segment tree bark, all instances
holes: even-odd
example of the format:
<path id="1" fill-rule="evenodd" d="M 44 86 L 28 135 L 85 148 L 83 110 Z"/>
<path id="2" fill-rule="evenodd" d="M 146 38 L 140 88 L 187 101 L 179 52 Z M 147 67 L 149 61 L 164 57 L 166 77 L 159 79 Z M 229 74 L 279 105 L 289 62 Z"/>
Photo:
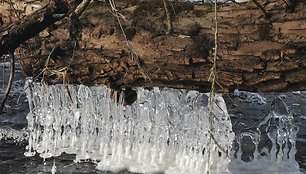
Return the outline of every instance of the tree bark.
<path id="1" fill-rule="evenodd" d="M 39 10 L 30 15 L 28 15 L 7 26 L 0 29 L 0 57 L 5 54 L 7 54 L 11 51 L 15 50 L 21 44 L 34 37 L 39 33 L 51 25 L 58 21 L 62 19 L 68 14 L 72 12 L 83 0 L 51 0 L 50 3 Z"/>
<path id="2" fill-rule="evenodd" d="M 127 44 L 120 29 L 116 19 L 111 13 L 107 3 L 98 2 L 92 3 L 90 9 L 86 10 L 81 19 L 83 25 L 82 38 L 79 42 L 80 49 L 75 50 L 65 47 L 66 41 L 62 37 L 67 35 L 68 29 L 64 26 L 50 33 L 40 44 L 40 50 L 37 55 L 24 57 L 21 61 L 24 70 L 27 75 L 43 79 L 49 83 L 67 83 L 93 85 L 98 84 L 104 84 L 114 88 L 122 88 L 139 86 L 150 87 L 168 87 L 194 89 L 203 92 L 210 92 L 210 83 L 208 79 L 212 65 L 214 38 L 214 13 L 212 4 L 197 4 L 173 2 L 176 15 L 173 22 L 174 35 L 166 35 L 167 30 L 162 1 L 140 2 L 117 0 L 117 6 L 124 24 L 123 28 L 128 40 Z M 270 3 L 264 8 L 271 17 L 266 18 L 253 2 L 237 4 L 232 3 L 220 4 L 218 10 L 218 39 L 217 82 L 216 90 L 221 93 L 238 89 L 252 91 L 281 91 L 306 90 L 306 1 L 296 1 L 294 12 L 288 12 L 286 4 L 282 1 Z M 131 57 L 131 51 L 127 45 L 137 54 L 140 60 L 141 66 Z M 56 49 L 50 56 L 49 53 L 54 47 L 56 42 Z M 150 79 L 146 79 L 144 74 L 148 75 Z"/>

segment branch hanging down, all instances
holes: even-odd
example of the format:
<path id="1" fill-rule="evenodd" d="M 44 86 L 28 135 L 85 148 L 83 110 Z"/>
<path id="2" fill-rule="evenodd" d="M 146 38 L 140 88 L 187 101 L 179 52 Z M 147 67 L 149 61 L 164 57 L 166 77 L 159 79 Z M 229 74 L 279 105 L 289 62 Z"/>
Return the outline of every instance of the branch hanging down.
<path id="1" fill-rule="evenodd" d="M 172 34 L 173 32 L 173 26 L 171 17 L 168 6 L 168 0 L 163 0 L 164 8 L 165 9 L 167 24 L 166 22 L 167 28 L 166 34 Z"/>
<path id="2" fill-rule="evenodd" d="M 4 94 L 0 104 L 0 114 L 4 113 L 3 112 L 4 107 L 7 100 L 7 98 L 11 88 L 14 76 L 15 70 L 15 58 L 14 53 L 12 50 L 9 54 L 11 63 L 11 67 L 9 80 Z"/>
<path id="3" fill-rule="evenodd" d="M 267 13 L 267 12 L 259 2 L 256 1 L 258 0 L 252 0 L 253 3 L 256 4 L 257 7 L 261 10 L 267 20 L 270 16 L 271 15 Z"/>

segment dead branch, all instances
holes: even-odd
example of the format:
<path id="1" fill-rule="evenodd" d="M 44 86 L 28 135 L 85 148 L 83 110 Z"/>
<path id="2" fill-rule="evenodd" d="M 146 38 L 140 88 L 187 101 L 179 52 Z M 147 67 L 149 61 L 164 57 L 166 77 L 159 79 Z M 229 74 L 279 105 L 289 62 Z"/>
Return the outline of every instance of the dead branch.
<path id="1" fill-rule="evenodd" d="M 252 0 L 253 3 L 256 4 L 257 7 L 261 10 L 267 20 L 270 16 L 260 3 L 256 0 Z"/>
<path id="2" fill-rule="evenodd" d="M 75 8 L 83 1 L 77 0 L 51 0 L 49 4 L 32 14 L 24 17 L 17 21 L 3 28 L 0 32 L 0 56 L 7 54 L 11 50 L 15 50 L 19 45 L 32 38 L 52 24 L 62 19 L 69 14 L 75 10 Z"/>
<path id="3" fill-rule="evenodd" d="M 0 114 L 3 113 L 3 110 L 8 97 L 9 93 L 10 92 L 14 77 L 15 69 L 15 58 L 14 53 L 12 50 L 9 54 L 10 58 L 11 69 L 10 70 L 10 75 L 6 89 L 0 104 Z"/>
<path id="4" fill-rule="evenodd" d="M 168 0 L 163 0 L 164 8 L 166 15 L 166 19 L 167 23 L 166 21 L 167 27 L 166 34 L 172 34 L 173 32 L 173 27 L 171 15 L 168 7 Z"/>

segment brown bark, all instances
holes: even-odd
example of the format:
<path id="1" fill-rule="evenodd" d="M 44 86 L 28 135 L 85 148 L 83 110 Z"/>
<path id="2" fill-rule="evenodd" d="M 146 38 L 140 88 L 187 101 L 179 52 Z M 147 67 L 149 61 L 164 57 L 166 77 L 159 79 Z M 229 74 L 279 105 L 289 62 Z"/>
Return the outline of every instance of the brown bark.
<path id="1" fill-rule="evenodd" d="M 110 8 L 104 3 L 92 4 L 91 8 L 87 10 L 81 20 L 83 25 L 82 38 L 79 43 L 80 49 L 74 51 L 65 48 L 66 43 L 62 38 L 67 35 L 67 28 L 63 27 L 50 33 L 40 46 L 40 51 L 37 55 L 23 58 L 22 63 L 24 70 L 29 76 L 44 78 L 50 83 L 73 83 L 90 85 L 97 84 L 105 84 L 111 87 L 116 88 L 139 86 L 150 87 L 154 86 L 193 89 L 205 92 L 210 90 L 210 83 L 208 79 L 212 65 L 212 50 L 214 43 L 213 29 L 214 25 L 213 17 L 214 15 L 213 6 L 209 4 L 201 5 L 196 5 L 188 3 L 173 3 L 176 15 L 173 23 L 174 35 L 166 35 L 167 28 L 162 1 L 136 2 L 117 1 L 118 11 L 123 14 L 125 19 L 124 28 L 125 32 L 133 51 L 137 53 L 141 62 L 141 68 L 137 67 L 137 62 L 131 58 L 130 52 L 120 30 L 115 17 L 110 12 Z M 222 4 L 218 9 L 219 36 L 218 45 L 217 75 L 218 91 L 228 91 L 236 88 L 251 91 L 275 91 L 306 90 L 306 1 L 296 1 L 295 12 L 288 12 L 286 4 L 281 1 L 268 4 L 265 8 L 270 16 L 268 20 L 252 1 L 241 4 Z M 49 59 L 47 58 L 56 41 L 58 46 Z M 151 80 L 146 80 L 143 74 L 147 74 Z"/>
<path id="2" fill-rule="evenodd" d="M 54 23 L 62 19 L 69 13 L 73 11 L 83 0 L 51 0 L 48 5 L 44 6 L 42 9 L 38 10 L 32 14 L 28 15 L 13 23 L 7 26 L 0 29 L 0 57 L 5 54 L 9 53 L 11 51 L 16 49 L 22 43 L 32 38 L 45 29 Z"/>

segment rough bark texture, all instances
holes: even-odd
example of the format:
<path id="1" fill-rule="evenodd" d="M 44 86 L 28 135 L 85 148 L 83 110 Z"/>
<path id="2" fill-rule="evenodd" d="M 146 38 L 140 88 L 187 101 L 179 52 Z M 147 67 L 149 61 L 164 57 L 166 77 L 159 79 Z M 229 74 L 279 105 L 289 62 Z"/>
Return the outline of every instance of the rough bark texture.
<path id="1" fill-rule="evenodd" d="M 105 84 L 113 88 L 118 88 L 139 86 L 150 87 L 154 86 L 193 89 L 205 92 L 210 90 L 210 83 L 208 79 L 212 65 L 214 38 L 213 6 L 209 4 L 199 5 L 184 3 L 172 2 L 174 34 L 166 35 L 167 30 L 165 13 L 162 0 L 154 0 L 146 2 L 116 0 L 119 13 L 124 15 L 121 19 L 125 33 L 133 51 L 138 55 L 141 65 L 141 69 L 132 58 L 116 18 L 112 13 L 108 3 L 94 2 L 81 18 L 82 36 L 77 49 L 73 51 L 66 40 L 69 30 L 64 26 L 57 26 L 57 30 L 43 32 L 41 42 L 35 56 L 29 56 L 22 58 L 22 65 L 27 75 L 45 79 L 48 83 L 73 83 L 90 85 L 97 84 Z M 288 11 L 283 1 L 269 3 L 265 8 L 271 17 L 267 19 L 254 3 L 250 2 L 239 4 L 228 3 L 220 5 L 218 12 L 219 33 L 218 42 L 219 48 L 217 64 L 218 78 L 218 91 L 228 91 L 236 88 L 251 91 L 273 91 L 306 90 L 306 2 L 302 0 L 296 2 L 293 13 Z M 57 46 L 49 57 L 49 54 L 54 47 L 55 42 Z"/>
<path id="2" fill-rule="evenodd" d="M 0 26 L 0 57 L 5 54 L 6 54 L 10 51 L 15 50 L 21 44 L 34 37 L 49 26 L 58 21 L 64 18 L 68 13 L 73 11 L 76 7 L 76 6 L 82 2 L 82 0 L 51 0 L 48 5 L 45 6 L 31 15 L 27 15 L 7 26 L 2 28 Z M 26 13 L 28 12 L 23 12 Z"/>

